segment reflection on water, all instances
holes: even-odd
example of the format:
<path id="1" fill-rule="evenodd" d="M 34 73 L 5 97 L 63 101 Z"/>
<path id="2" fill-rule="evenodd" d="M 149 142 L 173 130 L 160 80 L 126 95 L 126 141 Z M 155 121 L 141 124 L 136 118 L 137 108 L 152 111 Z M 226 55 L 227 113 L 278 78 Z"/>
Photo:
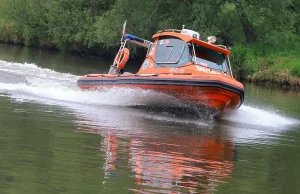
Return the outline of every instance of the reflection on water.
<path id="1" fill-rule="evenodd" d="M 202 135 L 203 137 L 179 134 L 151 134 L 139 136 L 132 135 L 126 138 L 126 142 L 122 141 L 119 133 L 113 130 L 108 132 L 103 132 L 95 128 L 81 126 L 77 130 L 83 132 L 101 134 L 104 138 L 101 143 L 101 150 L 106 152 L 106 161 L 104 167 L 106 176 L 118 176 L 117 172 L 120 164 L 119 158 L 121 158 L 124 153 L 128 153 L 129 157 L 125 162 L 129 162 L 131 166 L 131 170 L 135 173 L 134 178 L 137 185 L 143 186 L 143 191 L 167 192 L 168 191 L 188 191 L 192 192 L 207 191 L 215 191 L 219 183 L 226 183 L 225 178 L 230 178 L 233 170 L 234 150 L 234 146 L 232 142 L 222 140 L 221 136 L 214 134 L 208 135 L 204 133 Z"/>
<path id="2" fill-rule="evenodd" d="M 299 105 L 300 93 L 265 89 L 253 86 L 246 86 L 246 103 L 238 110 L 228 110 L 217 118 L 209 120 L 192 115 L 189 109 L 172 97 L 151 91 L 113 88 L 105 91 L 80 91 L 75 84 L 79 76 L 62 71 L 43 68 L 36 65 L 22 62 L 16 63 L 0 60 L 0 183 L 0 193 L 135 193 L 283 193 L 297 193 L 300 177 L 299 165 L 300 161 Z M 93 66 L 83 71 L 93 70 Z M 73 71 L 82 71 L 79 67 Z"/>
<path id="3" fill-rule="evenodd" d="M 238 150 L 235 146 L 236 142 L 241 143 L 267 144 L 266 138 L 271 142 L 275 134 L 267 131 L 273 129 L 274 119 L 272 125 L 268 126 L 268 123 L 258 126 L 259 122 L 253 121 L 251 126 L 250 121 L 241 124 L 230 121 L 231 115 L 227 118 L 229 122 L 222 121 L 224 120 L 207 122 L 197 119 L 184 119 L 182 120 L 178 117 L 171 117 L 162 113 L 155 112 L 151 113 L 145 113 L 139 109 L 110 107 L 104 108 L 100 111 L 91 107 L 77 107 L 76 110 L 80 110 L 77 117 L 78 132 L 90 133 L 100 135 L 104 138 L 101 143 L 101 150 L 105 152 L 105 163 L 104 168 L 107 181 L 111 178 L 114 179 L 118 174 L 118 170 L 124 169 L 124 163 L 130 163 L 125 168 L 134 172 L 135 184 L 142 188 L 128 188 L 134 191 L 141 192 L 169 193 L 170 192 L 189 192 L 193 193 L 204 192 L 204 193 L 217 191 L 220 184 L 227 184 L 233 173 L 234 169 L 234 163 L 238 158 Z M 265 111 L 257 113 L 265 117 L 266 120 L 276 118 L 277 120 L 277 131 L 281 133 L 287 125 L 293 125 L 294 121 L 277 115 L 271 114 Z M 241 126 L 249 126 L 245 131 L 241 131 Z M 260 132 L 261 126 L 265 126 L 266 131 Z M 129 156 L 124 158 L 124 153 Z M 254 111 L 250 108 L 249 112 Z M 283 121 L 287 123 L 280 123 Z"/>

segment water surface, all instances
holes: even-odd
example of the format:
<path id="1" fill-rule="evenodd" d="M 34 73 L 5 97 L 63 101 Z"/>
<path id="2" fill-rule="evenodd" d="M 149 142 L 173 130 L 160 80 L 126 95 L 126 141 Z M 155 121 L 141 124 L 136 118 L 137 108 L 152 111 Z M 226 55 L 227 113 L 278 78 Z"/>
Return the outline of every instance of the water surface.
<path id="1" fill-rule="evenodd" d="M 177 107 L 179 102 L 168 96 L 149 91 L 113 88 L 105 91 L 80 91 L 75 84 L 81 74 L 95 72 L 106 72 L 110 64 L 108 60 L 97 58 L 84 58 L 73 55 L 62 55 L 58 53 L 4 45 L 0 45 L 0 160 L 0 192 L 5 194 L 34 193 L 194 193 L 299 193 L 300 175 L 300 93 L 295 91 L 246 85 L 246 96 L 245 103 L 239 110 L 228 110 L 214 120 L 188 116 L 184 109 L 169 110 L 170 106 Z"/>

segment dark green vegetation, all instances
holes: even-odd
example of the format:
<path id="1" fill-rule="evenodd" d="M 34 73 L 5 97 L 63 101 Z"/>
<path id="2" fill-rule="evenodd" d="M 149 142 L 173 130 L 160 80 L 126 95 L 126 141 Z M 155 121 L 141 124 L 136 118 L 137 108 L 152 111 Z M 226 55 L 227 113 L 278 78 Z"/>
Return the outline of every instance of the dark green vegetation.
<path id="1" fill-rule="evenodd" d="M 7 43 L 25 44 L 27 46 L 48 47 L 63 50 L 72 50 L 84 54 L 96 54 L 101 55 L 110 54 L 112 50 L 118 46 L 123 21 L 128 20 L 128 32 L 147 39 L 151 39 L 151 35 L 160 29 L 174 28 L 181 29 L 182 25 L 199 32 L 204 41 L 208 35 L 216 35 L 219 39 L 218 43 L 233 46 L 233 53 L 232 62 L 235 75 L 240 79 L 247 79 L 263 81 L 272 81 L 276 83 L 291 85 L 300 85 L 299 79 L 300 75 L 300 18 L 299 14 L 300 4 L 299 0 L 229 0 L 225 1 L 219 0 L 208 0 L 204 1 L 194 0 L 152 0 L 146 1 L 132 0 L 23 0 L 0 0 L 0 41 Z"/>

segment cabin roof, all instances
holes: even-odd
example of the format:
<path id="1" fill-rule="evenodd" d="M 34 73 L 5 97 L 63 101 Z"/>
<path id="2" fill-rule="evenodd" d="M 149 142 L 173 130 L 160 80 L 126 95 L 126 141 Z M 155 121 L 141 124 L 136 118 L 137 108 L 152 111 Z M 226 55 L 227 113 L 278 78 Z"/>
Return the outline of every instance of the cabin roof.
<path id="1" fill-rule="evenodd" d="M 158 32 L 151 37 L 155 39 L 162 36 L 171 36 L 176 37 L 183 40 L 184 41 L 188 43 L 189 42 L 211 49 L 224 54 L 227 56 L 231 55 L 230 54 L 230 51 L 228 50 L 206 42 L 198 39 L 193 38 L 190 36 L 176 32 L 172 31 L 161 31 L 163 32 Z"/>

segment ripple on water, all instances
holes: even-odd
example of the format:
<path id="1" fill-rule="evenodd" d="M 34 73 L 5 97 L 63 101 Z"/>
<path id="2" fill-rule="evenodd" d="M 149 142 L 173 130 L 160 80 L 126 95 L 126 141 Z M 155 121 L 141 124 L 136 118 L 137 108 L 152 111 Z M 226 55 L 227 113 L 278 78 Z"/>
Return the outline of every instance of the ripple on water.
<path id="1" fill-rule="evenodd" d="M 12 114 L 15 119 L 25 120 L 35 118 L 27 115 L 33 114 L 39 119 L 29 122 L 27 131 L 22 133 L 23 128 L 14 127 L 18 135 L 25 142 L 19 149 L 21 158 L 16 159 L 18 166 L 24 164 L 24 168 L 35 168 L 34 158 L 49 160 L 49 173 L 63 182 L 73 182 L 76 178 L 70 174 L 90 177 L 84 173 L 79 174 L 75 171 L 82 170 L 96 176 L 97 169 L 104 170 L 103 177 L 102 188 L 109 187 L 109 183 L 116 183 L 119 179 L 133 181 L 134 184 L 123 186 L 125 181 L 121 181 L 123 187 L 140 192 L 159 192 L 164 193 L 179 192 L 203 192 L 209 193 L 217 191 L 221 184 L 232 182 L 237 174 L 243 181 L 260 176 L 264 163 L 260 161 L 270 153 L 264 151 L 281 147 L 290 147 L 294 149 L 299 136 L 295 136 L 284 133 L 299 125 L 299 121 L 279 114 L 273 111 L 256 108 L 249 106 L 242 106 L 239 110 L 227 111 L 215 120 L 185 116 L 189 113 L 185 112 L 186 105 L 169 96 L 155 92 L 136 89 L 120 89 L 116 88 L 100 91 L 81 91 L 75 86 L 78 76 L 60 73 L 53 70 L 40 68 L 33 64 L 11 63 L 0 60 L 0 90 L 2 98 L 14 99 L 12 104 L 3 115 L 8 115 Z M 48 145 L 43 144 L 44 139 L 34 134 L 49 131 L 43 137 L 49 138 Z M 0 139 L 9 137 L 11 131 L 5 131 Z M 9 173 L 5 173 L 2 179 L 12 180 Z M 36 102 L 46 106 L 42 108 L 33 106 Z M 274 161 L 280 161 L 280 155 L 274 155 Z M 13 75 L 20 76 L 19 80 L 12 81 Z M 39 120 L 48 124 L 44 126 L 38 126 Z M 70 175 L 62 173 L 67 168 Z M 28 132 L 32 134 L 33 138 L 28 138 Z M 48 152 L 52 154 L 46 155 L 39 154 Z M 5 157 L 11 157 L 7 151 Z M 78 165 L 78 169 L 69 167 Z M 175 106 L 179 109 L 168 109 Z M 52 170 L 51 164 L 57 168 Z M 32 142 L 37 142 L 37 147 Z M 25 104 L 31 105 L 20 107 Z"/>

